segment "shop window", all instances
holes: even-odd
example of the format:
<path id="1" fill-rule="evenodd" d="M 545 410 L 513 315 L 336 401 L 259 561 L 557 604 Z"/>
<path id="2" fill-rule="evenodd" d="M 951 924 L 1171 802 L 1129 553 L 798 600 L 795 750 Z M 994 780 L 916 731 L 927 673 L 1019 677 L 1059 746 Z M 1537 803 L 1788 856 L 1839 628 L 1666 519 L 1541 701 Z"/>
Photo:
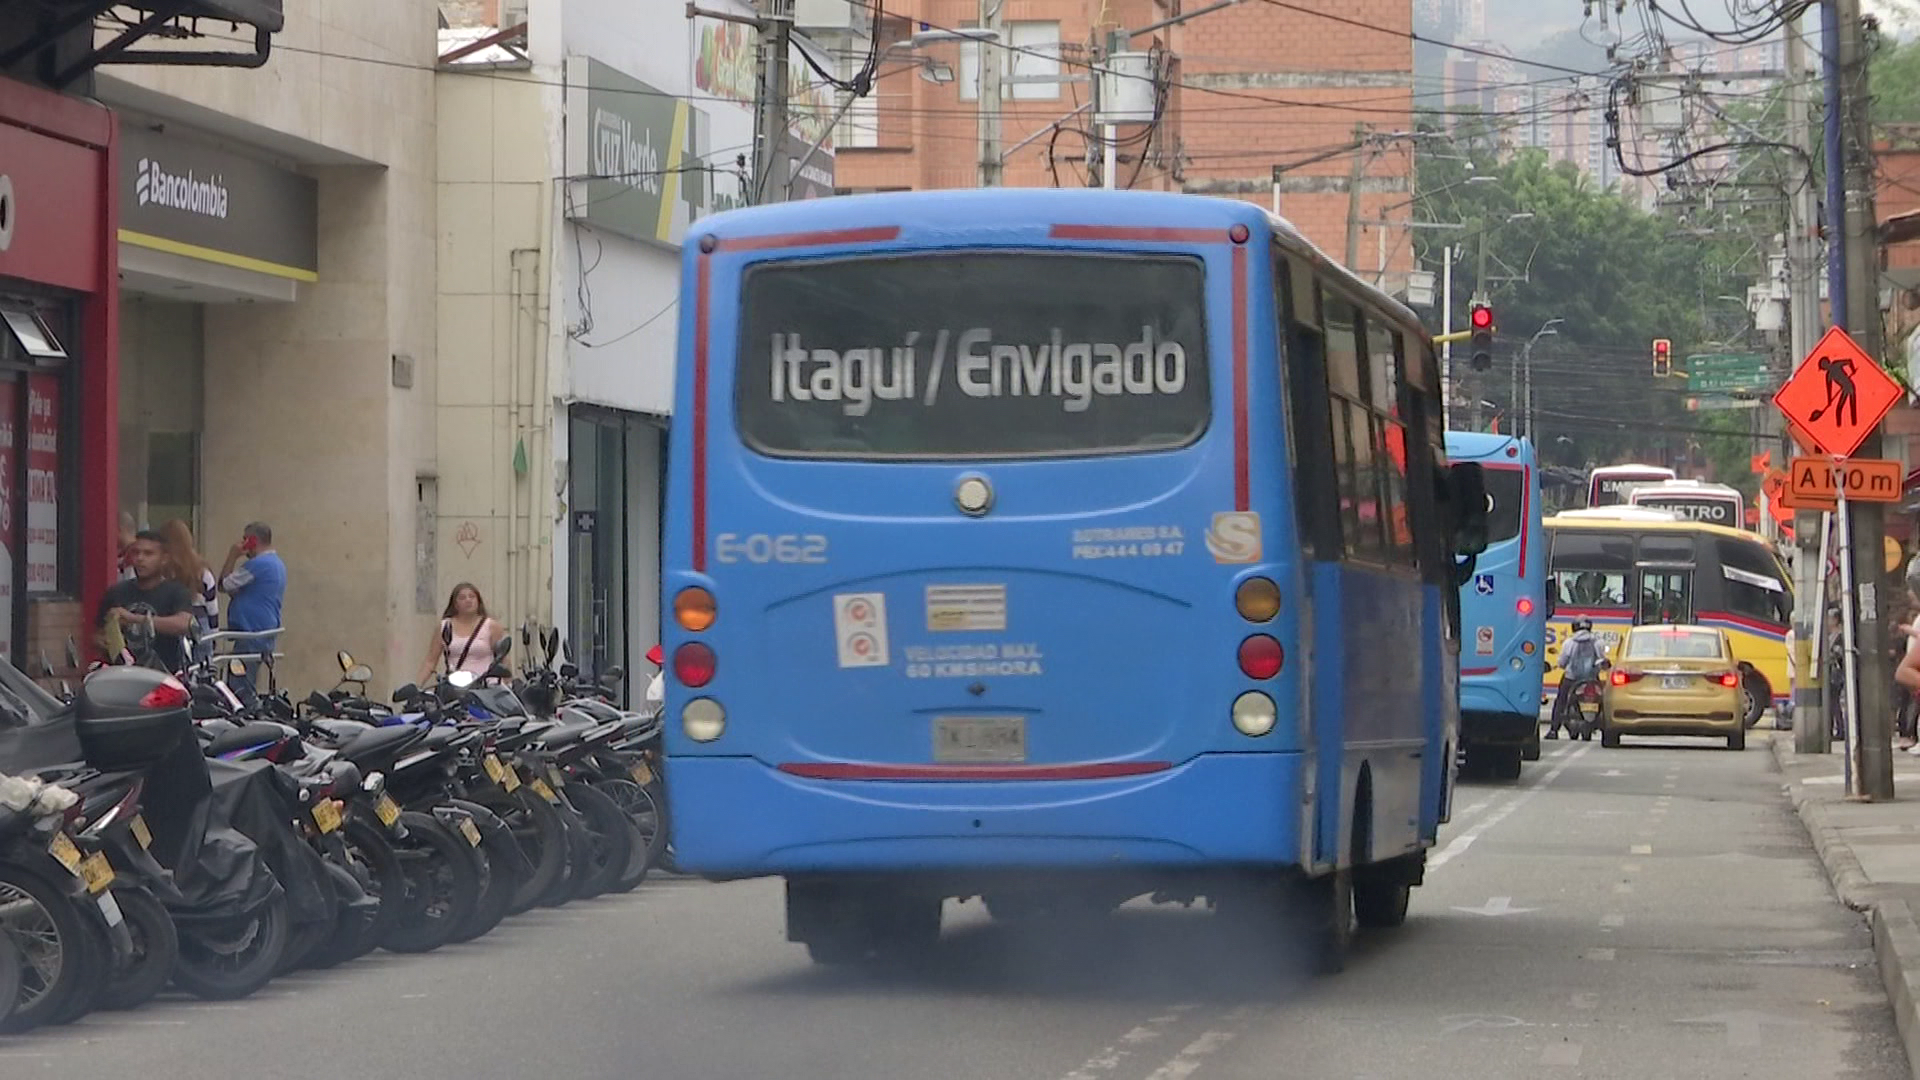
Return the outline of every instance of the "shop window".
<path id="1" fill-rule="evenodd" d="M 26 380 L 25 522 L 26 592 L 31 595 L 53 594 L 62 591 L 62 502 L 62 396 L 59 376 L 34 372 Z"/>

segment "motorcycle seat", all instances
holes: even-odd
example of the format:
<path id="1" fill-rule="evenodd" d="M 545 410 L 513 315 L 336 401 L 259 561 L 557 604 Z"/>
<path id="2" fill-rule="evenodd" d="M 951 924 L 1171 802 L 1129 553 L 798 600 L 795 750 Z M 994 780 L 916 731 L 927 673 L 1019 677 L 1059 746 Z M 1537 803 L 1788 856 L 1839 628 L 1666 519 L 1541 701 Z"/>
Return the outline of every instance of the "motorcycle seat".
<path id="1" fill-rule="evenodd" d="M 367 727 L 340 748 L 341 756 L 359 765 L 365 766 L 372 762 L 393 758 L 423 738 L 422 730 L 412 726 Z"/>
<path id="2" fill-rule="evenodd" d="M 217 734 L 203 747 L 204 752 L 213 755 L 220 755 L 266 744 L 278 742 L 288 737 L 289 730 L 282 725 L 266 722 L 256 722 L 245 724 Z"/>
<path id="3" fill-rule="evenodd" d="M 593 721 L 562 722 L 540 734 L 539 744 L 547 749 L 558 749 L 573 745 L 600 725 Z"/>

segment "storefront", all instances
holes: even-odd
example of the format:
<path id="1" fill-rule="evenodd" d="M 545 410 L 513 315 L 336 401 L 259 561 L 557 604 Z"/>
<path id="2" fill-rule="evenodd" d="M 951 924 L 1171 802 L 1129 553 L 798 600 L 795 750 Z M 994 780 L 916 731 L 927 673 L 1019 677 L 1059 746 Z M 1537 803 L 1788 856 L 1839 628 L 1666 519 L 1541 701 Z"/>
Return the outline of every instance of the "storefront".
<path id="1" fill-rule="evenodd" d="M 588 672 L 602 672 L 616 664 L 636 672 L 632 662 L 659 641 L 659 573 L 666 422 L 588 405 L 574 405 L 569 414 L 569 511 L 571 586 L 569 640 L 575 644 L 577 662 Z M 644 687 L 644 674 L 629 680 L 628 692 Z"/>
<path id="2" fill-rule="evenodd" d="M 299 307 L 302 286 L 317 282 L 317 184 L 312 179 L 257 155 L 130 113 L 123 116 L 118 176 L 121 350 L 119 499 L 140 524 L 156 526 L 176 517 L 190 524 L 207 555 L 225 549 L 216 539 L 204 537 L 207 471 L 203 459 L 209 393 L 229 400 L 254 391 L 236 380 L 235 356 L 210 369 L 228 372 L 226 385 L 209 385 L 209 321 L 215 323 L 214 349 L 235 349 L 237 333 L 220 334 L 221 318 L 245 307 L 256 320 L 265 312 Z"/>
<path id="3" fill-rule="evenodd" d="M 48 666 L 62 669 L 68 640 L 88 649 L 88 618 L 115 573 L 115 500 L 117 315 L 112 184 L 116 123 L 110 111 L 95 103 L 0 78 L 0 653 L 37 676 Z"/>

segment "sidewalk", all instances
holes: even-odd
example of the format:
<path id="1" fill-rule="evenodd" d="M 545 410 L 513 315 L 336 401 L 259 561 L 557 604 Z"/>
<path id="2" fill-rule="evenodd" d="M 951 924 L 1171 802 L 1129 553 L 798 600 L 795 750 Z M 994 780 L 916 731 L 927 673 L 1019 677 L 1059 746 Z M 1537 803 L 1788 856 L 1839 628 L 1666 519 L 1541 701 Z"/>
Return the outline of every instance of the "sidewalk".
<path id="1" fill-rule="evenodd" d="M 1880 970 L 1914 1077 L 1920 1080 L 1920 927 L 1913 914 L 1920 909 L 1920 757 L 1898 752 L 1894 754 L 1896 801 L 1885 803 L 1846 803 L 1840 753 L 1803 757 L 1795 753 L 1791 731 L 1773 731 L 1770 745 L 1792 802 L 1801 817 L 1842 903 L 1869 916 Z"/>

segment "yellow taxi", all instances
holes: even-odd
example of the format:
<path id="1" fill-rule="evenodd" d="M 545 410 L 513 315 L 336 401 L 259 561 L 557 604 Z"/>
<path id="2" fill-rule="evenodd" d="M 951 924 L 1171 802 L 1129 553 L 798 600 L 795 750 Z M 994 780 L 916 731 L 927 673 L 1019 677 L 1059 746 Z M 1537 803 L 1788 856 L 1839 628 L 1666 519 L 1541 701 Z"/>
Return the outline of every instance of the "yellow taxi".
<path id="1" fill-rule="evenodd" d="M 1744 750 L 1745 736 L 1740 670 L 1728 635 L 1718 628 L 1696 625 L 1670 624 L 1632 627 L 1616 648 L 1606 682 L 1602 705 L 1602 745 L 1617 748 L 1623 735 L 1682 735 L 1725 736 L 1729 750 Z"/>

